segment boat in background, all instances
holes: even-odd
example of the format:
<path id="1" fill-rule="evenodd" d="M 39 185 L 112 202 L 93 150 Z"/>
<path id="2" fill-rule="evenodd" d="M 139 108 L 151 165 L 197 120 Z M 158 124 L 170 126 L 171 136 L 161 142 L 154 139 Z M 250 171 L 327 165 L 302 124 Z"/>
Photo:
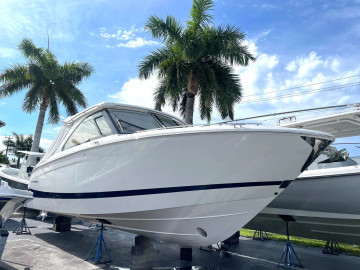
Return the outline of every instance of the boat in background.
<path id="1" fill-rule="evenodd" d="M 292 235 L 301 237 L 354 244 L 360 244 L 360 167 L 358 158 L 349 158 L 344 149 L 338 150 L 333 146 L 326 151 L 304 172 L 280 195 L 274 200 L 252 220 L 244 228 L 276 233 L 286 234 L 285 224 L 279 215 L 288 215 L 294 218 L 296 222 L 289 222 L 289 228 Z M 283 124 L 283 126 L 294 128 L 303 128 L 333 133 L 336 138 L 345 138 L 360 135 L 360 110 L 358 105 L 344 111 L 311 119 Z"/>
<path id="2" fill-rule="evenodd" d="M 34 162 L 38 163 L 45 153 L 25 151 L 19 151 L 17 152 L 25 154 L 22 164 L 20 169 L 13 168 L 8 165 L 0 164 L 0 179 L 7 182 L 11 188 L 24 190 L 28 190 L 29 178 L 32 170 L 35 165 Z M 33 159 L 30 157 L 34 157 Z"/>
<path id="3" fill-rule="evenodd" d="M 9 187 L 8 183 L 4 181 L 0 181 L 0 205 L 1 209 L 0 212 L 1 222 L 3 225 L 5 221 L 17 210 L 33 198 L 33 196 L 32 192 L 23 190 L 14 189 L 10 187 Z"/>
<path id="4" fill-rule="evenodd" d="M 66 119 L 62 128 L 45 155 L 32 172 L 29 187 L 34 194 L 34 199 L 28 203 L 28 207 L 99 223 L 158 240 L 177 243 L 188 246 L 202 246 L 222 242 L 250 220 L 281 192 L 293 180 L 333 141 L 333 136 L 321 132 L 275 127 L 261 127 L 248 125 L 224 124 L 188 126 L 179 119 L 162 112 L 141 107 L 109 103 L 101 103 Z"/>

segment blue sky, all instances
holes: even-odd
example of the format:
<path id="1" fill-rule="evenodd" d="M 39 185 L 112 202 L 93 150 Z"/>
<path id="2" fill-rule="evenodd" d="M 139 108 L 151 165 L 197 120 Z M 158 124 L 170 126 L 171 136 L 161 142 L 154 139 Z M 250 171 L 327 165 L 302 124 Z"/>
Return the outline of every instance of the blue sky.
<path id="1" fill-rule="evenodd" d="M 236 118 L 289 110 L 360 102 L 359 86 L 348 86 L 359 81 L 360 67 L 360 1 L 283 1 L 235 0 L 233 1 L 215 1 L 215 7 L 212 12 L 215 26 L 228 23 L 238 26 L 246 35 L 246 43 L 257 58 L 257 62 L 245 67 L 234 67 L 234 71 L 240 75 L 243 87 L 243 102 L 236 105 Z M 185 24 L 193 1 L 187 0 L 89 1 L 68 0 L 58 1 L 8 1 L 0 0 L 0 73 L 5 68 L 17 63 L 24 63 L 24 59 L 16 48 L 23 37 L 31 38 L 37 46 L 47 47 L 47 30 L 50 36 L 50 49 L 56 54 L 60 61 L 70 60 L 87 61 L 95 67 L 96 73 L 89 79 L 80 85 L 90 105 L 105 101 L 111 101 L 153 107 L 152 94 L 157 82 L 156 75 L 146 81 L 139 80 L 137 66 L 143 57 L 162 44 L 142 29 L 150 15 L 157 15 L 163 18 L 169 13 Z M 0 101 L 0 119 L 6 122 L 6 126 L 0 129 L 0 136 L 8 135 L 13 131 L 22 134 L 30 134 L 34 133 L 38 113 L 28 114 L 22 112 L 21 106 L 25 91 Z M 56 134 L 58 126 L 44 125 L 42 145 L 47 147 Z M 274 91 L 337 79 L 348 78 L 324 84 L 317 84 L 311 87 L 272 93 Z M 311 90 L 316 91 L 311 94 L 278 98 L 282 95 Z M 320 89 L 335 86 L 345 86 L 339 90 L 315 93 Z M 213 116 L 213 122 L 221 120 L 216 112 Z M 195 117 L 195 123 L 202 123 L 197 113 Z M 267 100 L 251 102 L 262 98 L 272 98 Z M 62 116 L 67 116 L 62 109 Z"/>

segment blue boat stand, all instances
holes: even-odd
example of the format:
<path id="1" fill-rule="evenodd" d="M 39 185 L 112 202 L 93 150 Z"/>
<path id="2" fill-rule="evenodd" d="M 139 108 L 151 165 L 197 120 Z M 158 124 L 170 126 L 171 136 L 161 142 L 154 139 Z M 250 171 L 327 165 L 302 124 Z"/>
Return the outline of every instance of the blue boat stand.
<path id="1" fill-rule="evenodd" d="M 303 266 L 300 261 L 295 251 L 292 246 L 289 238 L 288 221 L 289 220 L 285 220 L 286 224 L 287 238 L 287 242 L 285 247 L 283 251 L 280 259 L 278 263 L 278 267 L 280 268 L 287 269 L 293 269 L 295 270 L 297 266 L 298 267 L 303 268 Z M 296 263 L 294 259 L 298 260 L 297 261 L 297 263 Z M 284 262 L 282 262 L 283 258 L 284 256 Z M 294 257 L 295 255 L 295 259 Z"/>
<path id="2" fill-rule="evenodd" d="M 112 261 L 103 236 L 103 232 L 104 228 L 103 223 L 101 223 L 100 235 L 92 247 L 84 260 L 86 261 L 90 259 L 93 259 L 95 264 L 102 263 L 109 263 Z M 103 252 L 103 245 L 105 250 L 107 257 L 108 255 L 108 261 L 101 262 L 100 259 L 102 258 Z M 89 257 L 93 251 L 96 246 L 97 246 L 95 257 L 91 258 L 89 258 Z"/>

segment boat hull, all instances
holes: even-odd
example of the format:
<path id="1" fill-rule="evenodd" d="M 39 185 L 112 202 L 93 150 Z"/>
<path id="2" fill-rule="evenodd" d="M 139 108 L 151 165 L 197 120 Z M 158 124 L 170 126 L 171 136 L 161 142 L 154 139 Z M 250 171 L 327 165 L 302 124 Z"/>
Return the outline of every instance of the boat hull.
<path id="1" fill-rule="evenodd" d="M 244 227 L 252 229 L 284 234 L 286 233 L 285 225 L 278 215 L 290 215 L 295 218 L 295 222 L 290 222 L 289 227 L 291 235 L 329 241 L 334 241 L 352 244 L 360 244 L 360 199 L 358 193 L 360 189 L 360 169 L 357 165 L 348 167 L 318 170 L 305 172 L 305 177 L 301 177 L 297 180 L 292 182 L 292 186 L 290 186 Z"/>
<path id="2" fill-rule="evenodd" d="M 16 189 L 25 190 L 29 189 L 28 188 L 28 183 L 30 183 L 26 180 L 18 178 L 18 173 L 19 169 L 15 169 L 6 167 L 0 167 L 0 180 L 2 180 L 8 183 L 9 187 Z"/>
<path id="3" fill-rule="evenodd" d="M 124 135 L 104 139 L 79 146 L 76 152 L 65 153 L 34 169 L 29 186 L 34 193 L 35 199 L 30 202 L 28 207 L 71 216 L 75 216 L 93 221 L 102 219 L 113 227 L 161 240 L 180 243 L 184 245 L 206 245 L 219 242 L 230 236 L 251 219 L 284 189 L 279 187 L 283 181 L 293 180 L 299 175 L 304 164 L 314 150 L 299 134 L 280 132 L 249 132 L 234 128 L 219 132 L 204 132 L 188 133 L 182 129 L 174 134 L 170 133 L 159 135 L 155 132 L 146 132 L 133 135 L 128 139 Z M 274 158 L 274 150 L 280 159 Z M 282 159 L 286 160 L 285 167 Z"/>

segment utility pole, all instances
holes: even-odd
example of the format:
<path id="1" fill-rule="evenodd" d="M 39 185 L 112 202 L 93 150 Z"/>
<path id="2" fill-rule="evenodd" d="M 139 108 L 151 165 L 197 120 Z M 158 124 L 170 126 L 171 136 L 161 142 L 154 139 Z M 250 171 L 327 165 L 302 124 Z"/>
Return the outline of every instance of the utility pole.
<path id="1" fill-rule="evenodd" d="M 5 154 L 7 157 L 9 145 L 10 140 L 14 139 L 11 137 L 13 136 L 5 136 L 5 139 L 8 139 L 7 143 L 6 154 Z"/>

